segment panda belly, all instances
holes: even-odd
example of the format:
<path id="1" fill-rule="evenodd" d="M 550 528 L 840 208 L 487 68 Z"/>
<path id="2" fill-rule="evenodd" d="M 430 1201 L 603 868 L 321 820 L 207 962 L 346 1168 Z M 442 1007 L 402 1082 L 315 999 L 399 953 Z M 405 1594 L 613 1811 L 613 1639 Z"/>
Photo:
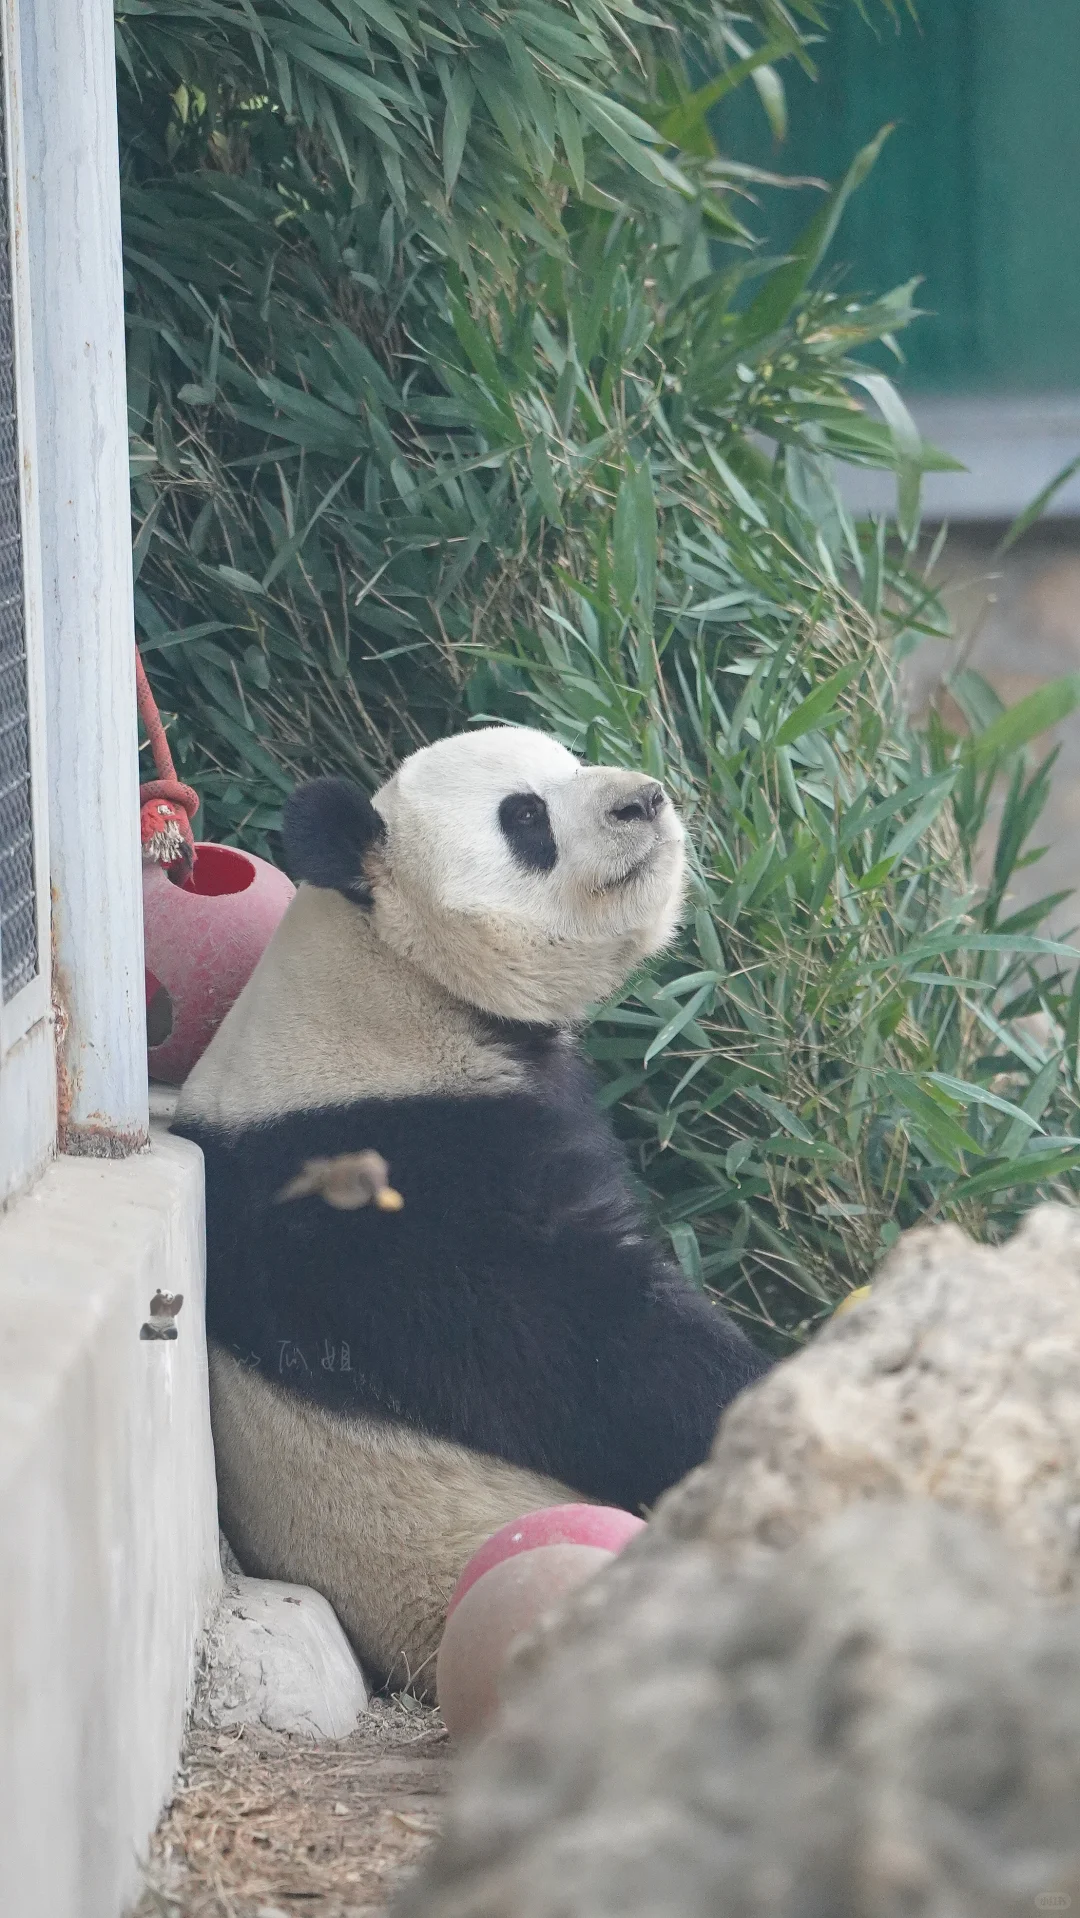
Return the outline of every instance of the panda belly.
<path id="1" fill-rule="evenodd" d="M 466 1561 L 492 1532 L 524 1512 L 571 1500 L 578 1495 L 559 1482 L 398 1424 L 360 1415 L 344 1418 L 270 1381 L 211 1341 L 210 1386 L 221 1522 L 245 1569 L 256 1574 L 310 1585 L 328 1597 L 370 1677 L 396 1687 L 408 1685 L 421 1697 L 434 1698 L 434 1662 L 450 1596 Z"/>

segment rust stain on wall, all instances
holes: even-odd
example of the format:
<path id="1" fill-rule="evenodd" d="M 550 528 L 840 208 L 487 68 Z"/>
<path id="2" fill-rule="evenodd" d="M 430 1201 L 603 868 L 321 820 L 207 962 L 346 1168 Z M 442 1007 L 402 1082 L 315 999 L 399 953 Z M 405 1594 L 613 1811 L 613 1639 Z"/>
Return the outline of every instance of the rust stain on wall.
<path id="1" fill-rule="evenodd" d="M 68 1053 L 68 1041 L 72 1022 L 68 1007 L 69 988 L 65 972 L 59 961 L 57 943 L 58 897 L 52 888 L 52 1003 L 57 1085 L 57 1146 L 60 1154 L 113 1160 L 125 1158 L 149 1148 L 149 1133 L 143 1128 L 122 1128 L 110 1123 L 104 1114 L 92 1114 L 85 1120 L 73 1120 L 72 1113 L 79 1082 L 78 1071 L 72 1067 Z"/>

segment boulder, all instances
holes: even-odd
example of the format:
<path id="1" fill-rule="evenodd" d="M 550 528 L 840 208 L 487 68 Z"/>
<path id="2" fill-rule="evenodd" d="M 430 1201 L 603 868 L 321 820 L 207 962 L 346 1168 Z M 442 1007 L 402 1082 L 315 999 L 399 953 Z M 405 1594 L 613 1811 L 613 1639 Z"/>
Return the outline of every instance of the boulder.
<path id="1" fill-rule="evenodd" d="M 952 1225 L 910 1232 L 884 1263 L 869 1294 L 729 1408 L 708 1461 L 661 1500 L 644 1534 L 518 1648 L 504 1681 L 503 1725 L 465 1766 L 445 1836 L 399 1910 L 432 1918 L 604 1918 L 605 1913 L 678 1918 L 987 1918 L 1080 1906 L 1080 1760 L 1072 1756 L 1080 1720 L 1080 1406 L 1080 1211 L 1044 1205 L 1003 1248 L 979 1247 Z"/>
<path id="2" fill-rule="evenodd" d="M 278 1732 L 299 1733 L 317 1741 L 339 1740 L 353 1732 L 369 1701 L 365 1678 L 333 1609 L 322 1595 L 309 1588 L 279 1581 L 229 1575 L 226 1579 L 222 1601 L 205 1635 L 192 1718 L 195 1727 L 212 1728 L 252 1724 Z"/>
<path id="3" fill-rule="evenodd" d="M 655 1550 L 674 1539 L 708 1539 L 723 1566 L 733 1569 L 793 1544 L 816 1523 L 858 1500 L 921 1496 L 986 1519 L 1004 1533 L 1020 1576 L 1046 1594 L 1073 1592 L 1080 1576 L 1080 1210 L 1047 1204 L 1034 1210 L 1011 1241 L 999 1248 L 977 1245 L 953 1225 L 907 1233 L 881 1267 L 869 1296 L 830 1322 L 804 1351 L 782 1364 L 733 1405 L 722 1423 L 709 1461 L 662 1500 L 643 1547 Z"/>
<path id="4" fill-rule="evenodd" d="M 611 1568 L 550 1617 L 518 1649 L 514 1663 L 523 1672 L 544 1659 L 549 1635 L 564 1644 L 594 1611 L 617 1611 L 623 1588 L 632 1589 L 641 1563 L 677 1542 L 708 1541 L 719 1578 L 788 1549 L 814 1526 L 858 1500 L 921 1497 L 982 1517 L 1007 1535 L 1020 1577 L 1046 1595 L 1072 1593 L 1080 1580 L 1080 1210 L 1052 1204 L 1035 1207 L 1011 1242 L 997 1248 L 978 1245 L 952 1224 L 908 1232 L 882 1264 L 867 1295 L 826 1324 L 810 1345 L 779 1365 L 732 1404 L 721 1422 L 709 1459 L 661 1499 L 648 1525 Z"/>
<path id="5" fill-rule="evenodd" d="M 708 1541 L 674 1542 L 639 1559 L 631 1581 L 626 1557 L 597 1582 L 623 1580 L 618 1610 L 592 1612 L 507 1702 L 499 1728 L 464 1761 L 443 1834 L 394 1908 L 398 1918 L 1018 1918 L 1080 1906 L 1080 1612 L 1037 1598 L 1014 1572 L 1014 1555 L 988 1527 L 928 1503 L 859 1503 L 784 1554 L 771 1553 L 733 1579 L 718 1575 L 718 1553 Z"/>

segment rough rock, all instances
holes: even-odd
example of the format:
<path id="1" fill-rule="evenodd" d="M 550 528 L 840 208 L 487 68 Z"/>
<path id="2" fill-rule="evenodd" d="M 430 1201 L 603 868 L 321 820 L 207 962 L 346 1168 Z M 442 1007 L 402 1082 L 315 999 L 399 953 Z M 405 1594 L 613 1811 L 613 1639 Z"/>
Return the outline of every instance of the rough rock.
<path id="1" fill-rule="evenodd" d="M 907 1233 L 881 1267 L 869 1296 L 826 1326 L 808 1348 L 776 1369 L 732 1406 L 721 1425 L 710 1459 L 663 1500 L 648 1533 L 634 1550 L 657 1549 L 671 1539 L 706 1538 L 730 1567 L 793 1544 L 813 1525 L 857 1500 L 922 1496 L 984 1518 L 1005 1533 L 1021 1577 L 1047 1594 L 1072 1592 L 1080 1579 L 1080 1210 L 1049 1204 L 1035 1209 L 1013 1239 L 1001 1248 L 978 1246 L 954 1225 Z"/>
<path id="2" fill-rule="evenodd" d="M 1034 1596 L 1013 1573 L 1014 1554 L 988 1527 L 930 1504 L 884 1502 L 842 1513 L 796 1547 L 725 1581 L 712 1544 L 668 1542 L 666 1550 L 639 1556 L 614 1620 L 597 1612 L 508 1700 L 500 1727 L 464 1762 L 443 1835 L 395 1908 L 398 1918 L 1018 1918 L 1080 1906 L 1080 1612 Z M 599 1585 L 629 1569 L 625 1558 Z"/>
<path id="3" fill-rule="evenodd" d="M 502 1724 L 465 1766 L 444 1838 L 400 1908 L 402 1918 L 697 1918 L 1005 1918 L 1080 1905 L 1080 1525 L 1080 1211 L 1042 1206 L 1005 1248 L 978 1247 L 952 1226 L 909 1233 L 882 1267 L 870 1295 L 738 1400 L 723 1420 L 709 1461 L 661 1501 L 646 1531 L 521 1647 L 505 1680 Z"/>
<path id="4" fill-rule="evenodd" d="M 309 1588 L 279 1581 L 227 1576 L 221 1604 L 207 1632 L 193 1712 L 193 1724 L 201 1729 L 254 1723 L 273 1731 L 305 1734 L 317 1741 L 342 1739 L 354 1731 L 369 1699 L 364 1676 L 333 1609 L 322 1595 Z"/>

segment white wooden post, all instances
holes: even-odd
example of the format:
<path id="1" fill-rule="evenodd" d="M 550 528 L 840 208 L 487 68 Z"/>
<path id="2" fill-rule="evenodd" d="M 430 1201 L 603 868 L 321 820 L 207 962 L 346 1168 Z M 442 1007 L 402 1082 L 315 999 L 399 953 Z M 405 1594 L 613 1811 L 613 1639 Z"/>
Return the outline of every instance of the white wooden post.
<path id="1" fill-rule="evenodd" d="M 53 986 L 58 1008 L 60 1149 L 112 1157 L 142 1146 L 148 1135 L 131 554 L 117 118 L 112 0 L 32 0 L 21 7 L 25 140 L 45 636 L 53 922 Z"/>

